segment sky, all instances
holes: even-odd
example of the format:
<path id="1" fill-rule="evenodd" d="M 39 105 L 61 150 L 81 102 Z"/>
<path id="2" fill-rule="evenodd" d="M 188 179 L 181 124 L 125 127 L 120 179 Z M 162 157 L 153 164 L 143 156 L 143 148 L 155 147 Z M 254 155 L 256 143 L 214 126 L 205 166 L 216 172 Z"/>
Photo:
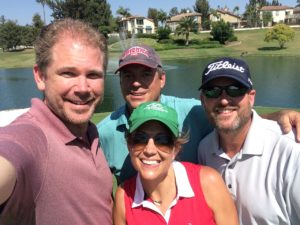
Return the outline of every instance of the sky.
<path id="1" fill-rule="evenodd" d="M 121 6 L 130 9 L 129 11 L 132 15 L 143 16 L 147 16 L 148 8 L 152 8 L 161 9 L 168 13 L 172 7 L 177 7 L 179 10 L 183 8 L 188 8 L 193 9 L 193 5 L 195 4 L 196 0 L 106 0 L 111 6 L 112 15 L 116 16 L 117 9 Z M 20 25 L 32 24 L 32 18 L 35 13 L 39 13 L 43 20 L 43 9 L 41 4 L 36 3 L 36 0 L 0 0 L 0 16 L 4 15 L 5 19 L 15 20 Z M 239 13 L 243 13 L 245 9 L 245 5 L 250 1 L 248 0 L 209 0 L 210 7 L 216 9 L 218 6 L 223 7 L 227 6 L 231 11 L 236 6 L 240 7 Z M 294 7 L 297 0 L 278 0 L 283 5 Z M 47 23 L 54 19 L 51 16 L 51 10 L 45 6 L 46 22 Z"/>

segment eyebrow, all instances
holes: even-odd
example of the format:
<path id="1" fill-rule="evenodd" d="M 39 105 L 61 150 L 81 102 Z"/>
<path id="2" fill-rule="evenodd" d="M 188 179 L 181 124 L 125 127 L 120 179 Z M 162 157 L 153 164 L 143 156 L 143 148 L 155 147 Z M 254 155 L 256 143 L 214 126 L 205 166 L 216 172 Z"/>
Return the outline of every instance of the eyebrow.
<path id="1" fill-rule="evenodd" d="M 62 67 L 58 68 L 56 72 L 59 72 L 57 73 L 62 72 L 66 70 L 77 71 L 78 71 L 77 67 L 71 67 L 65 66 L 67 67 Z M 96 70 L 92 69 L 93 70 L 89 70 L 88 73 L 88 74 L 91 73 L 95 73 L 100 75 L 104 75 L 104 71 L 100 70 Z"/>

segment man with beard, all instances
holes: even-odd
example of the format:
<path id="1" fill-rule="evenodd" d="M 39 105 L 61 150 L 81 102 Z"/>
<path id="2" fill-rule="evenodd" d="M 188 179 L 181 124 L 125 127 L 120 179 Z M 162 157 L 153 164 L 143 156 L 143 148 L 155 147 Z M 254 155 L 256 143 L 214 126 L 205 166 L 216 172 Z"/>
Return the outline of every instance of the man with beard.
<path id="1" fill-rule="evenodd" d="M 293 131 L 283 136 L 280 128 L 276 122 L 261 118 L 253 109 L 255 95 L 248 65 L 243 60 L 225 57 L 216 60 L 208 64 L 203 72 L 200 98 L 209 120 L 216 129 L 201 141 L 198 149 L 199 163 L 215 168 L 221 173 L 228 188 L 234 200 L 238 211 L 240 224 L 246 225 L 267 224 L 277 225 L 300 224 L 300 195 L 298 189 L 300 185 L 300 144 L 295 143 Z"/>

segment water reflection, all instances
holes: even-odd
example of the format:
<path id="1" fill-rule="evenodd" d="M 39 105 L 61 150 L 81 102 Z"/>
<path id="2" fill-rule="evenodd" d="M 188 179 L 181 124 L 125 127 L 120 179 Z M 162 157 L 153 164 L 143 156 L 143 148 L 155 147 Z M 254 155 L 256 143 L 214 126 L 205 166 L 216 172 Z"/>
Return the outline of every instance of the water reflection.
<path id="1" fill-rule="evenodd" d="M 254 87 L 257 91 L 256 100 L 256 105 L 263 106 L 290 107 L 300 108 L 300 92 L 298 86 L 300 83 L 300 72 L 299 57 L 243 57 L 249 65 L 253 80 Z M 29 107 L 31 97 L 37 97 L 41 98 L 42 94 L 36 88 L 33 77 L 31 67 L 24 69 L 0 69 L 0 110 Z M 175 95 L 181 97 L 191 97 L 198 98 L 201 73 L 204 67 L 212 58 L 205 59 L 178 60 L 164 61 L 163 64 L 167 74 L 167 81 L 163 93 L 170 95 Z M 108 71 L 105 83 L 105 92 L 104 101 L 102 105 L 98 107 L 97 111 L 100 112 L 112 111 L 124 103 L 121 94 L 118 75 L 113 75 L 118 64 L 117 60 L 110 60 L 108 67 Z"/>

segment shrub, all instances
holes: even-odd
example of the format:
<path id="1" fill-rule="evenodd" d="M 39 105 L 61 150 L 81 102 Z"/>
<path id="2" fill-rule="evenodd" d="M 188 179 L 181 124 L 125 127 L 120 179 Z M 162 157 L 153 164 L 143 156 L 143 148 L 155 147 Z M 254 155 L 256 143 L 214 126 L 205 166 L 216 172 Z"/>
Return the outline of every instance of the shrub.
<path id="1" fill-rule="evenodd" d="M 225 44 L 226 40 L 227 41 L 234 36 L 234 32 L 232 27 L 230 26 L 229 22 L 225 23 L 224 20 L 220 20 L 222 21 L 213 22 L 212 25 L 212 29 L 210 33 L 213 37 L 213 40 L 217 40 L 218 41 L 222 44 Z"/>
<path id="2" fill-rule="evenodd" d="M 151 34 L 143 33 L 139 33 L 135 36 L 138 38 L 144 38 L 157 39 L 157 34 Z"/>
<path id="3" fill-rule="evenodd" d="M 159 27 L 157 31 L 157 36 L 158 40 L 167 39 L 169 39 L 169 36 L 171 32 L 171 30 L 168 26 L 166 27 Z"/>

